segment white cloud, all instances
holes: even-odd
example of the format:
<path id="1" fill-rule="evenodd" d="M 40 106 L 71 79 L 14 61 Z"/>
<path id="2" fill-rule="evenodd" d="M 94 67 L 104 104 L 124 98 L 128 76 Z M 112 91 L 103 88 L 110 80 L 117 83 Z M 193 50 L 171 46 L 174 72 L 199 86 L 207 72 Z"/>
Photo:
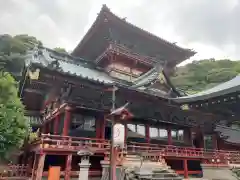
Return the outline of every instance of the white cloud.
<path id="1" fill-rule="evenodd" d="M 240 5 L 238 0 L 180 0 L 153 0 L 150 2 L 146 0 L 60 0 L 4 0 L 0 0 L 0 34 L 27 34 L 35 36 L 43 42 L 47 46 L 52 48 L 58 46 L 71 50 L 76 46 L 93 22 L 101 8 L 102 4 L 106 4 L 113 12 L 122 17 L 126 17 L 128 21 L 165 39 L 188 48 L 192 48 L 199 53 L 189 60 L 207 58 L 240 58 L 240 27 L 238 21 L 240 14 Z"/>

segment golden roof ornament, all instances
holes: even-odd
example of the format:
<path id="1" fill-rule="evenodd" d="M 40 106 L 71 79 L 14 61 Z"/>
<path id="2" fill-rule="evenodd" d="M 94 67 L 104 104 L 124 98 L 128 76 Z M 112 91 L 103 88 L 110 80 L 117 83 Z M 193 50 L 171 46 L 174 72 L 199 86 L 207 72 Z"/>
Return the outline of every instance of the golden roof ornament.
<path id="1" fill-rule="evenodd" d="M 30 71 L 32 70 L 28 69 L 27 74 L 31 80 L 38 80 L 39 78 L 40 73 L 40 69 L 37 68 L 35 71 Z"/>
<path id="2" fill-rule="evenodd" d="M 158 76 L 158 79 L 161 84 L 167 83 L 166 82 L 166 81 L 165 77 L 162 72 L 163 71 L 161 71 Z"/>
<path id="3" fill-rule="evenodd" d="M 181 109 L 184 110 L 189 110 L 189 105 L 187 104 L 185 104 L 181 106 Z"/>

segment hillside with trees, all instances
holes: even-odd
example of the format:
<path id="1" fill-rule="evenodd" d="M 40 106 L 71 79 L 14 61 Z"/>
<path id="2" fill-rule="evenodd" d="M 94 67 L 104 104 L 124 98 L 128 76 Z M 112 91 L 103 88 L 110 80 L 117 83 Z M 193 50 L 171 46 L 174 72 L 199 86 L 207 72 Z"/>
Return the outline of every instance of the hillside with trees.
<path id="1" fill-rule="evenodd" d="M 219 84 L 227 81 L 233 78 L 239 74 L 240 72 L 240 61 L 222 60 L 208 59 L 207 59 L 199 61 L 195 61 L 191 63 L 181 67 L 177 67 L 175 73 L 171 78 L 173 84 L 179 89 L 189 94 L 193 94 L 203 90 L 211 88 Z"/>

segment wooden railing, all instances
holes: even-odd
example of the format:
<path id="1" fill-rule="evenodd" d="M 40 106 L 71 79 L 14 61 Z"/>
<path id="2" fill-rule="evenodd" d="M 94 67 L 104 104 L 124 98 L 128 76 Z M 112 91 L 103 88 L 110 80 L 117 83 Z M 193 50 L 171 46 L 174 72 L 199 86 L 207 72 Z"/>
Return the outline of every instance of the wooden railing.
<path id="1" fill-rule="evenodd" d="M 89 172 L 89 176 L 92 177 L 97 177 L 95 176 L 100 177 L 102 175 L 102 171 L 101 170 L 97 170 L 93 171 L 95 170 L 90 170 Z M 81 171 L 71 171 L 70 174 L 71 177 L 78 177 L 80 172 Z M 48 171 L 44 171 L 43 173 L 43 177 L 48 177 L 49 172 Z M 65 171 L 61 171 L 60 174 L 63 178 L 65 174 Z"/>
<path id="2" fill-rule="evenodd" d="M 0 179 L 4 179 L 6 177 L 27 177 L 29 176 L 28 167 L 29 166 L 23 165 L 19 165 L 21 164 L 15 165 L 11 165 L 11 164 L 7 166 L 7 170 L 6 170 L 1 174 L 0 175 Z"/>
<path id="3" fill-rule="evenodd" d="M 109 141 L 102 139 L 92 138 L 76 137 L 64 136 L 56 135 L 42 134 L 41 137 L 32 143 L 34 145 L 40 145 L 40 148 L 45 149 L 59 149 L 71 151 L 77 151 L 83 148 L 83 147 L 87 147 L 92 149 L 95 150 L 99 150 L 103 151 L 107 149 L 109 149 L 109 145 L 110 145 Z"/>
<path id="4" fill-rule="evenodd" d="M 129 142 L 126 147 L 127 152 L 146 152 L 149 154 L 166 157 L 173 157 L 190 158 L 207 159 L 217 163 L 231 163 L 240 164 L 240 151 L 213 150 L 205 149 L 201 148 L 185 147 L 169 145 L 152 144 L 146 143 Z M 33 143 L 42 149 L 49 150 L 49 149 L 56 150 L 73 151 L 77 151 L 83 148 L 83 147 L 87 147 L 96 151 L 97 152 L 105 152 L 109 151 L 110 147 L 110 143 L 108 140 L 93 138 L 76 137 L 64 136 L 56 135 L 42 134 L 40 138 Z"/>
<path id="5" fill-rule="evenodd" d="M 175 146 L 169 145 L 164 145 L 154 144 L 142 143 L 130 142 L 127 146 L 127 151 L 144 152 L 148 152 L 150 155 L 155 153 L 161 156 L 166 157 L 183 157 L 190 158 L 207 159 L 214 163 L 233 163 L 240 164 L 240 151 L 235 151 L 217 150 L 213 150 L 200 148 L 186 147 Z"/>

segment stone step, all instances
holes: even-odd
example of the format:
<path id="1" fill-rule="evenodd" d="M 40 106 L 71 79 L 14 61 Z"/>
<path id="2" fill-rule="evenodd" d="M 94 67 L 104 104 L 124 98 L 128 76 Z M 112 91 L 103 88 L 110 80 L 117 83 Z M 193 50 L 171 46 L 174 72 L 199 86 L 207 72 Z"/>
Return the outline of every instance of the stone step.
<path id="1" fill-rule="evenodd" d="M 171 169 L 167 168 L 164 168 L 160 169 L 157 170 L 155 169 L 154 168 L 153 173 L 175 173 L 175 171 Z"/>
<path id="2" fill-rule="evenodd" d="M 174 173 L 156 173 L 158 174 L 154 173 L 153 172 L 152 177 L 156 178 L 161 177 L 178 177 L 178 175 Z"/>

